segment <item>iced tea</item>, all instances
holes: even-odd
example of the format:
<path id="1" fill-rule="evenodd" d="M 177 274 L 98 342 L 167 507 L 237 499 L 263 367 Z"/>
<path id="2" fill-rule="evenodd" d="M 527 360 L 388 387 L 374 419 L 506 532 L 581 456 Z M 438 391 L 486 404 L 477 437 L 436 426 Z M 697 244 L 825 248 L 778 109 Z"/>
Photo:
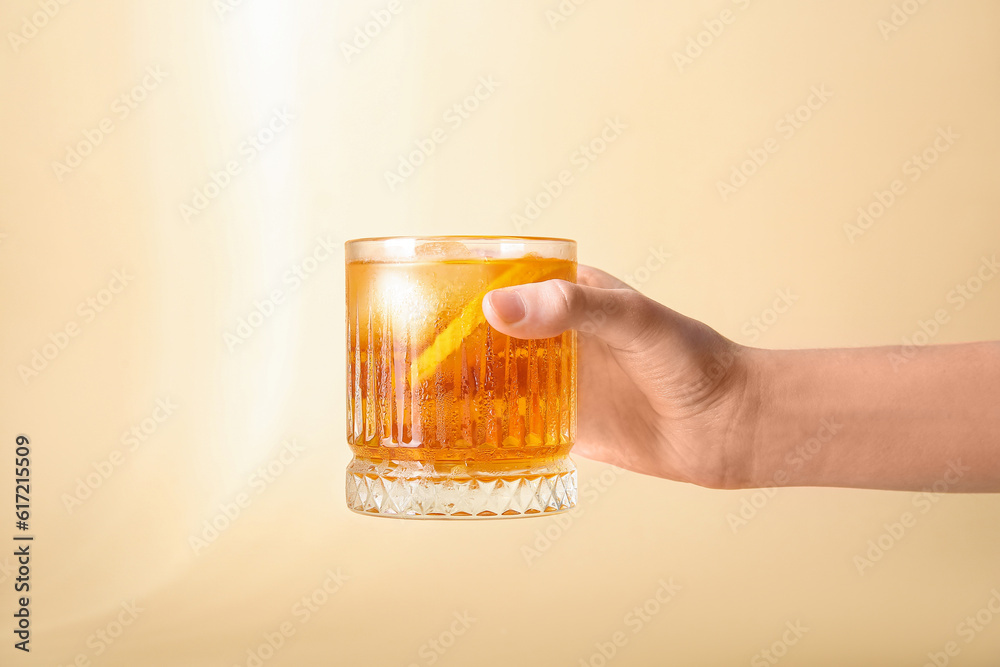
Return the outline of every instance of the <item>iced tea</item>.
<path id="1" fill-rule="evenodd" d="M 576 281 L 575 244 L 570 241 L 545 239 L 439 238 L 363 240 L 347 244 L 347 345 L 348 441 L 355 455 L 348 472 L 347 491 L 349 507 L 358 511 L 399 516 L 515 516 L 564 510 L 575 504 L 576 474 L 567 456 L 576 435 L 576 340 L 574 331 L 543 340 L 515 339 L 499 333 L 486 322 L 481 305 L 484 294 L 495 288 L 559 278 Z"/>

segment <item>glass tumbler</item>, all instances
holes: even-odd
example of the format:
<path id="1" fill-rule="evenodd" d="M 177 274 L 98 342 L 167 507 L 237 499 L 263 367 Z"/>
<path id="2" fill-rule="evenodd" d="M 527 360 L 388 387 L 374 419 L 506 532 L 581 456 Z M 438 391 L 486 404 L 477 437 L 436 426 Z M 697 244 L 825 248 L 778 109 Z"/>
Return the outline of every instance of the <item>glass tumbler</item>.
<path id="1" fill-rule="evenodd" d="M 347 438 L 354 457 L 347 469 L 346 492 L 348 508 L 363 514 L 410 518 L 482 518 L 545 515 L 575 507 L 577 492 L 576 470 L 568 455 L 576 434 L 576 333 L 570 330 L 556 337 L 534 340 L 518 339 L 499 333 L 484 320 L 482 299 L 492 289 L 553 279 L 576 281 L 576 242 L 546 237 L 450 237 L 392 237 L 351 240 L 346 245 L 347 354 Z"/>

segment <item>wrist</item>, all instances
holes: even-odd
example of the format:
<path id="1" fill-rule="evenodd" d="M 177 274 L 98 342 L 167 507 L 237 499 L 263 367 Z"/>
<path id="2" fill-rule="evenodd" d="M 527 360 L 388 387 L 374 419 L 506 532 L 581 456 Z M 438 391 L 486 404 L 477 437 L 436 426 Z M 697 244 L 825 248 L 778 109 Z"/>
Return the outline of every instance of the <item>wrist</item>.
<path id="1" fill-rule="evenodd" d="M 767 419 L 766 413 L 770 402 L 766 394 L 771 384 L 768 379 L 772 366 L 773 351 L 741 346 L 736 346 L 733 396 L 724 446 L 726 453 L 726 463 L 721 488 L 742 489 L 774 486 L 772 464 L 762 436 Z"/>

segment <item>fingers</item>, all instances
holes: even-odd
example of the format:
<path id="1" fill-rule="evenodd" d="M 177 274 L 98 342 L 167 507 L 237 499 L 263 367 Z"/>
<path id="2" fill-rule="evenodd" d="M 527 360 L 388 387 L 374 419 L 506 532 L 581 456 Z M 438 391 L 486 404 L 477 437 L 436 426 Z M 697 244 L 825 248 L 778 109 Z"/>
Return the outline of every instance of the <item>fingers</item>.
<path id="1" fill-rule="evenodd" d="M 500 332 L 518 338 L 544 338 L 556 336 L 569 329 L 578 329 L 595 335 L 613 348 L 625 350 L 634 348 L 643 337 L 656 325 L 656 304 L 611 276 L 594 269 L 588 269 L 582 272 L 588 282 L 610 286 L 598 287 L 559 280 L 552 280 L 490 291 L 484 298 L 482 306 L 488 322 Z"/>
<path id="2" fill-rule="evenodd" d="M 584 265 L 578 265 L 577 283 L 583 285 L 613 289 L 632 289 L 631 287 L 619 279 L 604 271 L 596 268 Z"/>

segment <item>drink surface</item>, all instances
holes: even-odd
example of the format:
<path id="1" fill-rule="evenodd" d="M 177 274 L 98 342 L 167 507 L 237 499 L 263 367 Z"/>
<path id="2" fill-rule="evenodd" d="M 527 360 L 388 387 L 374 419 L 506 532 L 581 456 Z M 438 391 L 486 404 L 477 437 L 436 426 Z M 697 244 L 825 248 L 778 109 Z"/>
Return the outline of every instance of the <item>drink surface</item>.
<path id="1" fill-rule="evenodd" d="M 396 263 L 355 261 L 347 263 L 348 401 L 348 442 L 357 457 L 374 461 L 412 461 L 433 465 L 437 471 L 500 472 L 519 469 L 565 457 L 574 441 L 576 418 L 576 336 L 572 331 L 544 340 L 519 340 L 500 334 L 486 323 L 481 307 L 483 295 L 494 288 L 558 278 L 576 281 L 576 264 L 570 261 L 529 256 L 515 259 L 470 259 Z"/>

